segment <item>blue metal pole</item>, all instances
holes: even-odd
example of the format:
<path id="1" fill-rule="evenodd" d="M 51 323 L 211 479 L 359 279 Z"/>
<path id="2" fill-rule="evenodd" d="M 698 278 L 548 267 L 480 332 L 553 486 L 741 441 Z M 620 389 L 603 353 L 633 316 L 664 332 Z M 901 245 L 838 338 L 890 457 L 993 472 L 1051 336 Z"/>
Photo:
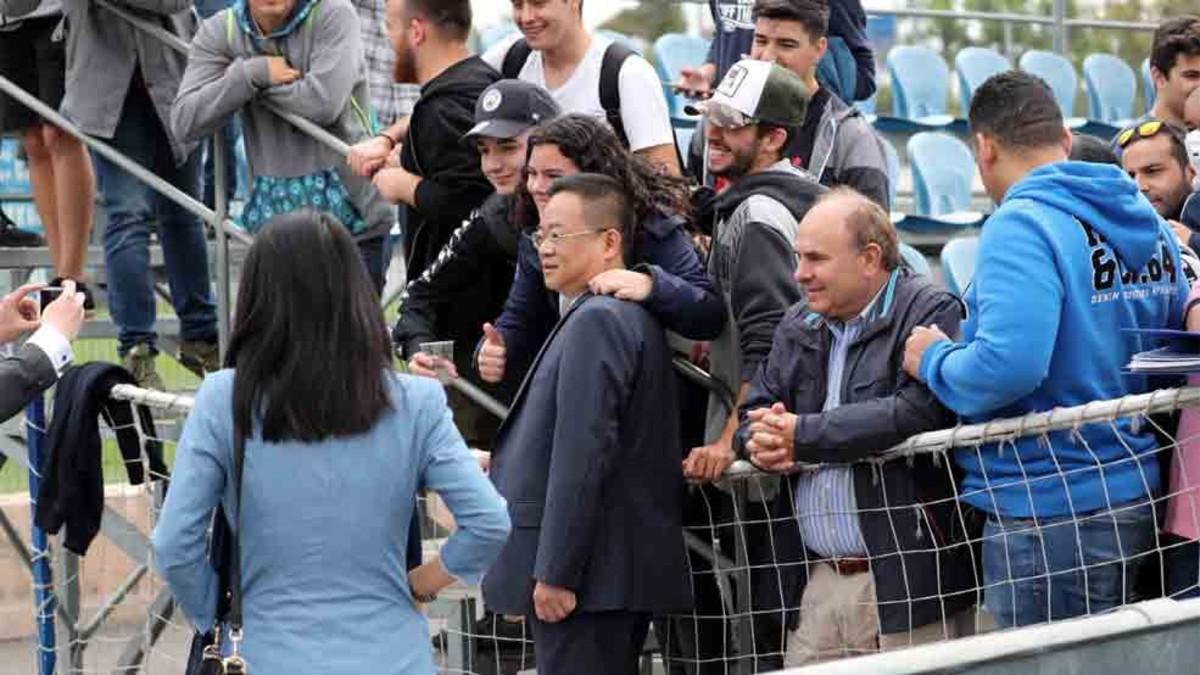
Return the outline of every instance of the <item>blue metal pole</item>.
<path id="1" fill-rule="evenodd" d="M 56 599 L 53 590 L 53 578 L 47 534 L 33 523 L 31 530 L 35 605 L 38 640 L 38 675 L 53 675 L 56 667 L 56 642 L 55 623 Z M 45 405 L 43 396 L 38 396 L 26 409 L 26 436 L 29 466 L 29 484 L 31 507 L 31 517 L 36 512 L 37 500 L 41 482 L 40 469 L 43 464 L 45 448 Z"/>

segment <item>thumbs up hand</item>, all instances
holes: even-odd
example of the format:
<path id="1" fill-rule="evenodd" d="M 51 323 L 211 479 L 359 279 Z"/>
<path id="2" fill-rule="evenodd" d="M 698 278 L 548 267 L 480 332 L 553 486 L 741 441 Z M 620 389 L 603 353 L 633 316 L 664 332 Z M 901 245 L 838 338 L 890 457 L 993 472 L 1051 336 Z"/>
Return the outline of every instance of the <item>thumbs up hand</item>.
<path id="1" fill-rule="evenodd" d="M 483 327 L 484 335 L 484 342 L 478 353 L 477 366 L 481 377 L 485 382 L 496 383 L 503 379 L 505 371 L 506 351 L 502 334 L 491 323 L 485 323 Z"/>

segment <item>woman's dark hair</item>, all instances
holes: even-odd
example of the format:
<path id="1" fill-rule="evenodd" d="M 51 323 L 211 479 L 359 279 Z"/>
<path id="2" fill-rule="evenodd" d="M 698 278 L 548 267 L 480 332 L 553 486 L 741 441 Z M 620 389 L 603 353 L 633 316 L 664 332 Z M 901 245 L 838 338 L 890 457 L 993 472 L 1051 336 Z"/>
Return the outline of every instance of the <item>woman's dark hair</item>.
<path id="1" fill-rule="evenodd" d="M 607 124 L 595 118 L 579 114 L 571 114 L 554 119 L 535 128 L 528 141 L 529 152 L 539 145 L 554 145 L 562 155 L 573 162 L 581 172 L 601 174 L 614 178 L 621 183 L 637 217 L 639 224 L 656 215 L 667 216 L 677 215 L 690 216 L 691 207 L 686 181 L 660 172 L 647 162 L 627 150 Z M 514 221 L 523 230 L 536 229 L 538 218 L 536 208 L 523 180 L 517 190 L 514 211 Z"/>
<path id="2" fill-rule="evenodd" d="M 351 235 L 334 217 L 304 209 L 273 218 L 256 237 L 244 265 L 226 367 L 235 368 L 233 403 L 235 430 L 250 438 L 256 415 L 260 415 L 264 441 L 298 440 L 308 442 L 363 433 L 370 429 L 391 404 L 384 372 L 391 366 L 390 343 L 379 302 Z"/>

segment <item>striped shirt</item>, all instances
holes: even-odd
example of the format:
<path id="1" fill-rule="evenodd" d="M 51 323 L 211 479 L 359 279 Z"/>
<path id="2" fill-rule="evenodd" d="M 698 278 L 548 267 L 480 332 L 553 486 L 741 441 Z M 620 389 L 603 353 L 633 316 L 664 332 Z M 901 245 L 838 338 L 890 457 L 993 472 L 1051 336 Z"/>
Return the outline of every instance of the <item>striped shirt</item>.
<path id="1" fill-rule="evenodd" d="M 853 479 L 853 468 L 848 465 L 823 467 L 798 476 L 795 491 L 796 516 L 805 547 L 823 558 L 867 557 L 867 551 L 861 530 Z M 822 412 L 827 412 L 840 406 L 848 351 L 866 323 L 877 316 L 875 310 L 886 289 L 894 284 L 895 274 L 891 282 L 884 285 L 863 311 L 852 320 L 844 323 L 826 319 L 826 325 L 832 337 L 827 370 L 827 393 Z"/>

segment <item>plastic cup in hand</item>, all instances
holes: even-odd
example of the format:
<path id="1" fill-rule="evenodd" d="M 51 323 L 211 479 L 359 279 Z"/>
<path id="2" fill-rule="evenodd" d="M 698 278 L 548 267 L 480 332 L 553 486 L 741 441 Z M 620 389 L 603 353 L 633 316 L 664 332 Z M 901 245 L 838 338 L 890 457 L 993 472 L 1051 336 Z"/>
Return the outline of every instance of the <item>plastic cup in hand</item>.
<path id="1" fill-rule="evenodd" d="M 433 342 L 420 343 L 419 347 L 420 351 L 439 361 L 435 369 L 439 380 L 444 384 L 448 382 L 451 378 L 448 368 L 443 364 L 446 362 L 452 362 L 454 354 L 454 341 L 437 341 Z"/>

